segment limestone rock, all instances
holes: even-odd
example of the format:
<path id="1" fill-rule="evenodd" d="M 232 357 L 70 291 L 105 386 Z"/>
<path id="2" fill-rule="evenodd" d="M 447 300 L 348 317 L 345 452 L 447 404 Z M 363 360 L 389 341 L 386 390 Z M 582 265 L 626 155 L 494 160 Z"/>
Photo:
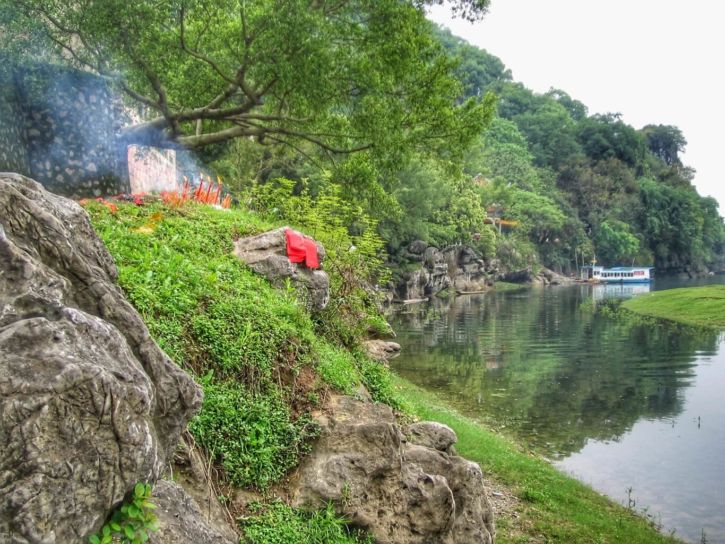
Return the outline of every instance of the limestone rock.
<path id="1" fill-rule="evenodd" d="M 498 279 L 501 281 L 512 283 L 531 283 L 535 276 L 533 273 L 531 266 L 520 270 L 507 272 L 500 275 Z"/>
<path id="2" fill-rule="evenodd" d="M 84 210 L 76 203 L 45 191 L 38 183 L 15 174 L 0 174 L 0 445 L 0 542 L 82 543 L 101 526 L 109 513 L 139 481 L 155 481 L 160 475 L 183 429 L 201 403 L 201 393 L 194 381 L 168 358 L 152 339 L 144 323 L 116 285 L 117 272 L 110 254 L 92 229 Z"/>
<path id="3" fill-rule="evenodd" d="M 166 501 L 167 519 L 174 528 L 168 528 L 165 533 L 173 535 L 177 525 L 185 526 L 186 521 L 179 521 L 172 523 L 171 517 L 177 518 L 189 516 L 201 519 L 190 523 L 206 525 L 212 533 L 223 536 L 225 542 L 238 542 L 237 526 L 232 516 L 218 499 L 221 492 L 214 482 L 209 470 L 208 458 L 194 442 L 189 434 L 185 433 L 178 445 L 173 462 L 173 483 L 180 486 L 185 494 L 192 498 L 194 504 L 190 507 L 191 501 L 185 497 L 175 504 L 172 500 Z M 177 542 L 181 541 L 170 538 L 168 542 Z M 159 494 L 154 487 L 154 498 Z M 257 494 L 256 499 L 262 500 Z"/>
<path id="4" fill-rule="evenodd" d="M 406 431 L 409 441 L 414 444 L 440 451 L 447 452 L 451 446 L 453 446 L 457 440 L 455 432 L 447 426 L 436 422 L 420 422 L 407 426 Z"/>
<path id="5" fill-rule="evenodd" d="M 370 339 L 363 342 L 363 347 L 369 357 L 377 361 L 384 362 L 396 357 L 400 354 L 401 348 L 400 344 L 395 342 L 378 339 Z"/>
<path id="6" fill-rule="evenodd" d="M 539 275 L 546 279 L 548 285 L 566 285 L 574 283 L 574 281 L 572 278 L 565 276 L 547 268 L 544 267 L 543 266 Z"/>
<path id="7" fill-rule="evenodd" d="M 393 287 L 394 299 L 401 300 L 417 300 L 432 297 L 451 286 L 457 293 L 481 292 L 492 284 L 499 265 L 494 261 L 489 262 L 483 259 L 470 247 L 463 245 L 454 245 L 439 249 L 420 241 L 414 241 L 404 250 L 402 257 L 410 263 L 420 263 L 420 267 L 403 273 Z"/>
<path id="8" fill-rule="evenodd" d="M 158 508 L 154 511 L 158 517 L 159 530 L 152 534 L 150 542 L 157 544 L 176 544 L 180 543 L 207 544 L 236 544 L 239 540 L 238 536 L 229 534 L 229 530 L 216 525 L 203 514 L 196 501 L 177 483 L 164 480 L 159 480 L 153 489 L 154 501 Z"/>
<path id="9" fill-rule="evenodd" d="M 456 434 L 445 426 L 432 423 L 420 423 L 404 429 L 398 425 L 390 408 L 385 405 L 361 402 L 351 397 L 338 397 L 333 400 L 328 414 L 319 419 L 323 434 L 291 480 L 291 498 L 294 506 L 316 508 L 331 501 L 338 512 L 354 524 L 369 531 L 380 544 L 485 544 L 493 542 L 494 530 L 492 511 L 487 499 L 480 467 L 456 455 L 452 447 Z"/>
<path id="10" fill-rule="evenodd" d="M 329 301 L 329 278 L 323 270 L 312 270 L 301 264 L 291 263 L 287 257 L 285 231 L 287 227 L 283 227 L 271 231 L 238 240 L 235 244 L 234 254 L 253 270 L 269 279 L 273 285 L 280 287 L 284 286 L 285 280 L 290 279 L 308 295 L 311 305 L 317 309 L 324 309 Z M 318 249 L 318 256 L 321 264 L 325 257 L 324 247 L 319 242 L 315 242 Z"/>

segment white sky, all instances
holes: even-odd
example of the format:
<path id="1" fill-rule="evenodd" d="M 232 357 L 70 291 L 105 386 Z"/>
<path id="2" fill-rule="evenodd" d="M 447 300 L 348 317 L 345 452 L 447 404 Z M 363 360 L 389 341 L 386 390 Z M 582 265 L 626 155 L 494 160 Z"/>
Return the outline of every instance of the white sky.
<path id="1" fill-rule="evenodd" d="M 445 6 L 432 9 L 430 18 L 448 28 L 456 35 L 500 58 L 512 72 L 515 79 L 539 94 L 554 86 L 587 105 L 590 113 L 621 112 L 624 121 L 638 129 L 647 124 L 675 125 L 682 130 L 688 143 L 682 162 L 698 170 L 694 182 L 700 194 L 715 197 L 720 204 L 720 215 L 725 214 L 725 182 L 723 174 L 725 162 L 725 97 L 724 88 L 725 62 L 725 3 L 718 0 L 492 0 L 490 9 L 483 21 L 472 24 L 451 17 Z"/>

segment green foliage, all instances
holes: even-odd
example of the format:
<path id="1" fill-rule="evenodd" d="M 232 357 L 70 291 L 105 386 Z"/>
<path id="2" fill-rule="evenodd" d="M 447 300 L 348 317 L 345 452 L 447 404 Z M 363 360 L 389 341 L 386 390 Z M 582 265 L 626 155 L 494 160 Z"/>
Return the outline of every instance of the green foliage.
<path id="1" fill-rule="evenodd" d="M 454 65 L 434 38 L 424 7 L 437 1 L 366 0 L 339 3 L 299 1 L 171 0 L 162 3 L 152 0 L 90 0 L 78 5 L 34 0 L 4 2 L 0 15 L 6 40 L 17 44 L 19 52 L 33 53 L 100 74 L 116 84 L 131 102 L 149 112 L 151 124 L 140 123 L 124 135 L 133 141 L 155 141 L 165 128 L 179 142 L 196 149 L 241 137 L 254 137 L 267 144 L 312 147 L 328 155 L 365 150 L 375 154 L 381 164 L 395 164 L 414 149 L 438 149 L 454 154 L 481 129 L 488 107 L 476 99 L 462 100 L 460 83 L 452 76 Z M 465 17 L 476 17 L 485 11 L 488 0 L 457 0 L 448 4 Z"/>
<path id="2" fill-rule="evenodd" d="M 690 189 L 673 187 L 648 179 L 643 179 L 639 181 L 641 208 L 638 218 L 638 223 L 647 245 L 654 255 L 656 267 L 661 270 L 680 271 L 688 270 L 697 271 L 710 264 L 722 262 L 725 239 L 725 228 L 717 210 L 717 204 L 713 199 L 700 197 Z"/>
<path id="3" fill-rule="evenodd" d="M 595 247 L 597 255 L 600 261 L 613 264 L 618 263 L 625 263 L 633 259 L 639 253 L 639 240 L 632 234 L 629 226 L 621 221 L 611 220 L 603 222 L 599 227 L 594 239 Z"/>
<path id="4" fill-rule="evenodd" d="M 163 349 L 181 366 L 193 373 L 205 389 L 205 402 L 190 426 L 191 433 L 234 484 L 266 489 L 299 462 L 316 430 L 307 417 L 299 414 L 328 387 L 351 393 L 361 384 L 369 384 L 375 397 L 383 401 L 394 397 L 386 388 L 385 371 L 368 371 L 370 363 L 363 355 L 353 356 L 339 346 L 344 342 L 354 346 L 369 328 L 382 332 L 386 326 L 359 275 L 379 270 L 382 262 L 378 254 L 381 244 L 374 230 L 366 225 L 367 218 L 341 200 L 335 193 L 323 192 L 316 200 L 304 192 L 292 198 L 295 182 L 279 180 L 255 191 L 256 204 L 279 217 L 286 212 L 309 225 L 328 246 L 328 271 L 339 299 L 330 313 L 312 317 L 294 291 L 273 289 L 266 280 L 251 272 L 232 255 L 233 239 L 273 228 L 254 214 L 237 210 L 223 211 L 192 204 L 177 209 L 156 205 L 121 205 L 114 215 L 103 206 L 92 203 L 88 207 L 93 223 L 117 262 L 120 284 Z M 346 224 L 357 232 L 351 235 Z M 353 242 L 358 249 L 350 253 Z"/>
<path id="5" fill-rule="evenodd" d="M 373 399 L 377 402 L 381 402 L 398 409 L 402 407 L 393 385 L 393 377 L 388 367 L 379 362 L 373 361 L 363 356 L 359 356 L 360 369 L 362 373 L 364 385 L 370 393 Z"/>
<path id="6" fill-rule="evenodd" d="M 300 417 L 293 421 L 287 404 L 278 391 L 263 395 L 251 395 L 242 384 L 233 382 L 213 383 L 210 376 L 202 380 L 205 396 L 203 410 L 189 423 L 189 429 L 198 443 L 208 451 L 212 460 L 221 464 L 231 482 L 241 487 L 255 486 L 263 489 L 282 478 L 289 469 L 297 465 L 301 456 L 308 451 L 309 440 L 317 435 L 317 428 L 307 416 Z"/>
<path id="7" fill-rule="evenodd" d="M 124 544 L 143 544 L 149 540 L 150 534 L 158 529 L 156 515 L 152 512 L 157 506 L 151 502 L 152 489 L 150 484 L 136 483 L 132 495 L 118 508 L 113 512 L 110 519 L 97 534 L 93 535 L 89 538 L 89 544 L 110 544 L 116 542 Z"/>
<path id="8" fill-rule="evenodd" d="M 317 348 L 319 356 L 318 370 L 324 381 L 345 394 L 353 394 L 357 386 L 362 383 L 362 378 L 356 360 L 348 351 L 336 348 L 326 342 L 321 342 Z"/>
<path id="9" fill-rule="evenodd" d="M 372 544 L 372 537 L 366 537 L 363 533 L 348 528 L 345 520 L 337 516 L 330 504 L 323 510 L 310 513 L 293 509 L 281 503 L 278 502 L 266 505 L 255 505 L 256 515 L 241 522 L 245 534 L 242 543 L 260 544 Z"/>
<path id="10" fill-rule="evenodd" d="M 646 125 L 641 131 L 646 140 L 650 152 L 669 166 L 681 164 L 679 153 L 684 151 L 687 144 L 686 140 L 680 129 L 674 126 L 656 125 Z"/>
<path id="11" fill-rule="evenodd" d="M 330 304 L 314 317 L 318 332 L 345 344 L 351 346 L 370 329 L 378 327 L 377 295 L 372 286 L 385 283 L 388 273 L 384 265 L 385 254 L 383 241 L 376 232 L 377 221 L 363 210 L 361 206 L 342 197 L 342 187 L 326 179 L 317 180 L 318 193 L 313 196 L 309 187 L 313 184 L 307 180 L 295 181 L 283 178 L 277 178 L 266 183 L 254 185 L 249 197 L 255 208 L 280 220 L 284 220 L 322 243 L 328 255 L 326 267 L 330 275 Z"/>
<path id="12" fill-rule="evenodd" d="M 497 241 L 497 255 L 505 266 L 523 260 L 509 257 L 528 252 L 519 244 L 531 242 L 541 262 L 552 267 L 566 269 L 593 255 L 594 245 L 603 262 L 635 258 L 643 264 L 654 263 L 660 272 L 700 271 L 721 266 L 723 261 L 722 222 L 714 205 L 698 198 L 692 186 L 693 170 L 682 165 L 679 155 L 687 143 L 677 126 L 649 125 L 638 131 L 622 121 L 619 114 L 588 115 L 586 106 L 558 88 L 539 95 L 513 81 L 500 60 L 440 31 L 441 39 L 451 54 L 461 59 L 464 70 L 459 76 L 467 93 L 474 96 L 493 91 L 498 95 L 498 115 L 486 132 L 484 141 L 475 144 L 465 157 L 464 169 L 471 177 L 481 173 L 490 186 L 484 187 L 484 205 L 497 204 L 504 205 L 504 217 L 516 214 L 523 226 Z M 643 175 L 650 179 L 638 181 Z"/>
<path id="13" fill-rule="evenodd" d="M 638 167 L 643 160 L 646 148 L 644 138 L 630 126 L 621 121 L 619 114 L 607 114 L 605 115 L 595 115 L 581 121 L 578 126 L 578 138 L 587 156 L 595 161 L 611 158 L 616 158 L 631 167 Z"/>

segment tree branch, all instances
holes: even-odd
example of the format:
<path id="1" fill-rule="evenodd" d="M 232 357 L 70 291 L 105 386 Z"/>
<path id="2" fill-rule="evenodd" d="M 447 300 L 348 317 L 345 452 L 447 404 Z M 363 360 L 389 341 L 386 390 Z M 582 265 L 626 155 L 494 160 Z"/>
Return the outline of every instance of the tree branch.
<path id="1" fill-rule="evenodd" d="M 231 85 L 237 85 L 238 82 L 227 76 L 213 59 L 197 51 L 187 47 L 185 39 L 185 7 L 182 6 L 179 17 L 179 28 L 180 32 L 179 36 L 180 40 L 180 49 L 185 52 L 195 59 L 205 63 L 211 67 L 221 78 Z"/>

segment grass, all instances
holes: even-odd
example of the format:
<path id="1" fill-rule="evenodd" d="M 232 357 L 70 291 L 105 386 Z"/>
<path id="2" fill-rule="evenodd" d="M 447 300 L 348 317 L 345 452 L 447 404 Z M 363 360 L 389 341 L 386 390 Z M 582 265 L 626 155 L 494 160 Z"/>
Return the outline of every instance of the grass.
<path id="1" fill-rule="evenodd" d="M 188 428 L 228 481 L 238 486 L 265 489 L 280 481 L 299 461 L 316 431 L 305 414 L 325 397 L 328 389 L 352 393 L 363 383 L 377 400 L 392 400 L 392 386 L 383 367 L 371 363 L 362 353 L 351 353 L 333 339 L 322 336 L 318 324 L 293 289 L 276 289 L 232 256 L 233 240 L 278 226 L 246 210 L 223 211 L 192 203 L 178 208 L 149 203 L 139 207 L 121 203 L 113 214 L 104 206 L 93 202 L 86 205 L 94 226 L 106 244 L 119 269 L 119 282 L 132 304 L 139 311 L 156 341 L 183 368 L 190 372 L 204 388 L 205 399 L 200 412 Z"/>
<path id="2" fill-rule="evenodd" d="M 639 296 L 624 302 L 622 306 L 626 309 L 639 314 L 693 326 L 712 328 L 725 328 L 725 285 L 712 285 L 700 287 L 684 288 L 657 291 Z"/>
<path id="3" fill-rule="evenodd" d="M 660 544 L 680 542 L 674 538 L 661 534 L 648 520 L 632 511 L 617 504 L 578 481 L 559 472 L 545 460 L 525 451 L 508 439 L 488 429 L 481 424 L 450 409 L 434 395 L 400 378 L 395 378 L 395 384 L 400 400 L 417 418 L 436 421 L 450 426 L 458 436 L 457 451 L 463 456 L 480 464 L 487 478 L 493 478 L 496 484 L 504 487 L 519 499 L 514 516 L 497 517 L 497 542 L 501 544 L 530 542 L 593 543 L 601 544 L 614 543 Z"/>
<path id="4" fill-rule="evenodd" d="M 258 505 L 259 511 L 257 515 L 244 521 L 245 537 L 241 543 L 268 544 L 288 544 L 292 543 L 319 544 L 373 544 L 373 539 L 357 533 L 349 529 L 342 520 L 338 518 L 331 507 L 313 513 L 298 511 L 279 502 L 266 505 Z"/>
<path id="5" fill-rule="evenodd" d="M 204 387 L 205 402 L 189 429 L 230 484 L 266 490 L 282 479 L 304 454 L 316 430 L 305 414 L 321 403 L 329 389 L 353 394 L 362 383 L 376 400 L 409 410 L 419 417 L 447 423 L 458 432 L 460 453 L 476 461 L 520 499 L 518 519 L 498 518 L 499 542 L 669 542 L 640 517 L 612 503 L 587 487 L 555 471 L 549 464 L 520 450 L 510 442 L 446 408 L 432 396 L 392 376 L 385 367 L 341 346 L 340 338 L 346 335 L 343 325 L 331 327 L 329 317 L 312 315 L 291 289 L 275 289 L 231 255 L 233 239 L 276 227 L 278 223 L 246 211 L 222 211 L 192 204 L 178 209 L 156 204 L 137 206 L 120 204 L 115 214 L 97 203 L 87 205 L 93 224 L 113 255 L 119 270 L 120 284 L 163 349 Z M 361 542 L 330 509 L 305 514 L 278 503 L 264 505 L 242 521 L 248 543 L 314 542 L 341 544 Z"/>

